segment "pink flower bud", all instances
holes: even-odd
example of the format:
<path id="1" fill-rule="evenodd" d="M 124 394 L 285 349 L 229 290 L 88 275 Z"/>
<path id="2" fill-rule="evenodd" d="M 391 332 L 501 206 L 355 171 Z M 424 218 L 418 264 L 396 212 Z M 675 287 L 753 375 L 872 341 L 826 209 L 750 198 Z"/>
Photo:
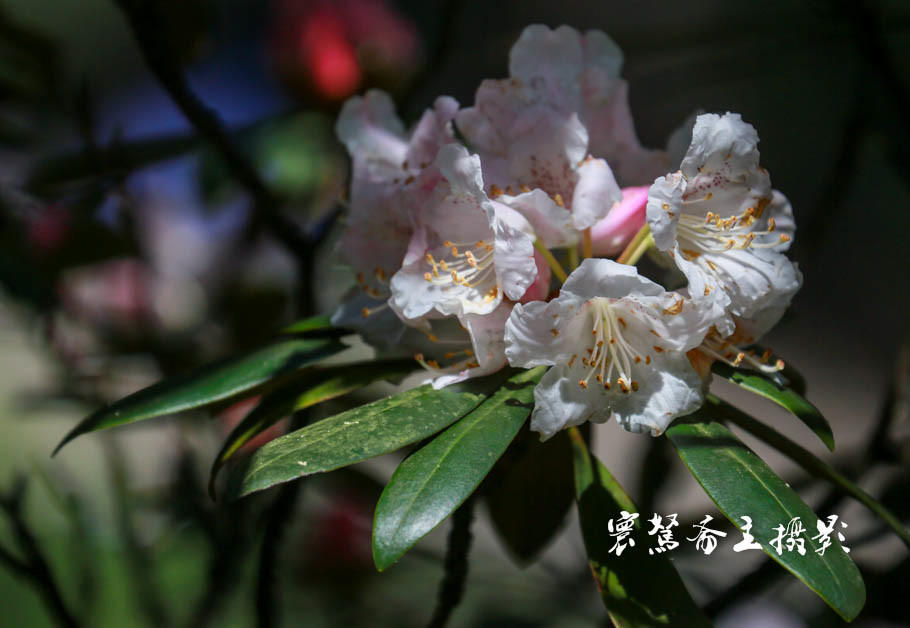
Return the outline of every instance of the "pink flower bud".
<path id="1" fill-rule="evenodd" d="M 623 197 L 619 204 L 612 208 L 609 213 L 592 227 L 592 236 L 593 252 L 595 256 L 602 256 L 611 257 L 619 254 L 645 223 L 649 186 L 639 186 L 622 188 Z"/>
<path id="2" fill-rule="evenodd" d="M 528 288 L 520 300 L 519 303 L 528 303 L 534 301 L 546 301 L 549 293 L 549 289 L 551 278 L 551 271 L 549 266 L 539 251 L 535 249 L 534 253 L 534 257 L 537 268 L 537 274 L 535 279 Z"/>

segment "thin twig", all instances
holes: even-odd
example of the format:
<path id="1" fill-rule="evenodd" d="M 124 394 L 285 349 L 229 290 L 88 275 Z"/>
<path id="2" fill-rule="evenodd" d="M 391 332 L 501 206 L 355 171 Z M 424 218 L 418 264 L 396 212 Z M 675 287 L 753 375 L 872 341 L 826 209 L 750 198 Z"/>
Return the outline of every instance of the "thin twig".
<path id="1" fill-rule="evenodd" d="M 445 575 L 439 590 L 437 605 L 432 616 L 427 628 L 443 628 L 447 623 L 452 613 L 462 599 L 468 572 L 468 555 L 472 541 L 471 526 L 473 521 L 475 500 L 473 496 L 467 499 L 454 513 L 452 519 L 452 528 L 449 535 L 447 550 L 444 563 Z"/>
<path id="2" fill-rule="evenodd" d="M 219 153 L 235 180 L 247 190 L 254 200 L 256 210 L 275 238 L 282 242 L 301 263 L 310 263 L 313 243 L 300 226 L 280 211 L 281 201 L 266 185 L 256 170 L 236 146 L 215 112 L 206 106 L 191 89 L 164 36 L 162 21 L 158 13 L 158 3 L 148 0 L 115 0 L 129 23 L 142 54 L 151 71 L 187 119 L 196 129 Z"/>
<path id="3" fill-rule="evenodd" d="M 278 625 L 278 614 L 279 598 L 276 583 L 276 573 L 278 568 L 280 551 L 285 537 L 285 533 L 303 484 L 302 480 L 298 479 L 282 486 L 266 513 L 266 519 L 260 556 L 255 595 L 255 605 L 257 624 L 258 628 L 269 628 Z"/>

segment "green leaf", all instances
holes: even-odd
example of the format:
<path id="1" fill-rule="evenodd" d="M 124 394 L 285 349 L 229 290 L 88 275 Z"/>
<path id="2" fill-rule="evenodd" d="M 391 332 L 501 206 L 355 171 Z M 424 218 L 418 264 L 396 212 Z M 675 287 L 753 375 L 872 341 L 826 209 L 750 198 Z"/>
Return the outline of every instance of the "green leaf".
<path id="1" fill-rule="evenodd" d="M 538 367 L 527 371 L 522 371 L 509 378 L 498 391 L 454 425 L 400 464 L 381 495 L 375 511 L 373 530 L 373 557 L 378 570 L 382 571 L 396 562 L 420 539 L 441 523 L 471 495 L 499 458 L 525 422 L 533 409 L 533 390 L 546 368 Z"/>
<path id="2" fill-rule="evenodd" d="M 282 329 L 280 333 L 284 335 L 315 335 L 324 332 L 331 332 L 337 335 L 343 335 L 350 332 L 332 327 L 330 320 L 330 315 L 319 315 L 302 319 Z"/>
<path id="3" fill-rule="evenodd" d="M 301 378 L 267 396 L 236 425 L 224 443 L 213 464 L 209 481 L 209 492 L 214 498 L 214 484 L 218 471 L 240 448 L 260 433 L 284 417 L 294 412 L 346 394 L 379 380 L 398 380 L 416 369 L 416 364 L 412 359 L 366 362 L 315 369 Z"/>
<path id="4" fill-rule="evenodd" d="M 142 420 L 203 406 L 248 392 L 269 381 L 293 372 L 343 350 L 347 347 L 334 338 L 303 338 L 284 340 L 244 355 L 206 366 L 182 376 L 166 380 L 132 394 L 90 415 L 75 427 L 54 450 L 54 454 L 76 437 L 86 433 L 115 427 Z"/>
<path id="5" fill-rule="evenodd" d="M 266 444 L 230 470 L 227 493 L 230 498 L 238 498 L 299 477 L 332 470 L 394 451 L 438 432 L 462 417 L 479 405 L 502 381 L 501 374 L 435 390 L 428 384 L 350 410 L 289 433 Z"/>
<path id="6" fill-rule="evenodd" d="M 807 450 L 770 427 L 760 422 L 733 406 L 710 395 L 707 400 L 720 412 L 723 417 L 767 443 L 796 462 L 813 476 L 830 482 L 842 491 L 862 504 L 879 517 L 899 536 L 906 546 L 910 549 L 910 534 L 897 517 L 882 504 L 832 467 Z"/>
<path id="7" fill-rule="evenodd" d="M 717 360 L 712 367 L 713 372 L 749 391 L 764 397 L 783 407 L 797 417 L 819 437 L 830 451 L 834 451 L 835 447 L 834 435 L 828 422 L 816 407 L 792 389 L 781 386 L 759 373 L 752 371 L 739 370 Z"/>
<path id="8" fill-rule="evenodd" d="M 575 428 L 568 430 L 572 443 L 576 494 L 583 537 L 591 569 L 604 604 L 614 625 L 623 628 L 661 626 L 703 627 L 712 625 L 692 599 L 678 573 L 666 555 L 656 553 L 650 554 L 646 551 L 653 543 L 640 521 L 642 514 L 636 521 L 631 537 L 636 543 L 626 551 L 636 553 L 618 556 L 610 551 L 614 542 L 608 531 L 608 520 L 620 518 L 622 511 L 637 512 L 635 504 L 605 466 L 590 453 L 579 431 Z"/>
<path id="9" fill-rule="evenodd" d="M 726 427 L 712 419 L 715 413 L 709 403 L 687 420 L 677 421 L 666 432 L 686 466 L 723 514 L 738 527 L 743 524 L 742 516 L 751 517 L 753 526 L 750 532 L 768 555 L 803 582 L 824 600 L 845 620 L 850 621 L 857 616 L 865 603 L 865 587 L 858 569 L 833 536 L 831 546 L 821 555 L 815 552 L 820 548 L 818 541 L 810 539 L 816 534 L 818 518 L 796 493 Z M 786 551 L 779 555 L 770 543 L 776 537 L 775 527 L 786 526 L 796 516 L 804 526 L 805 555 Z"/>
<path id="10" fill-rule="evenodd" d="M 574 483 L 571 446 L 564 430 L 542 443 L 538 435 L 526 426 L 519 433 L 487 478 L 483 488 L 494 527 L 513 558 L 521 565 L 529 564 L 549 543 L 561 528 L 573 503 Z"/>

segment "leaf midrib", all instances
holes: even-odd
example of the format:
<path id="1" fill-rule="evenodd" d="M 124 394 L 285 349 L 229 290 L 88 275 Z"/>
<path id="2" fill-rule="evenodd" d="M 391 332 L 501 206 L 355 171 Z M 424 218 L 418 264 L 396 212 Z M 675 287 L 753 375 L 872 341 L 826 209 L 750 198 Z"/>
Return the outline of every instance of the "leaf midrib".
<path id="1" fill-rule="evenodd" d="M 488 418 L 491 411 L 495 411 L 496 407 L 500 406 L 507 400 L 495 401 L 491 399 L 483 402 L 466 414 L 462 421 L 471 414 L 479 413 L 480 414 L 469 426 L 465 427 L 463 431 L 443 452 L 430 472 L 425 477 L 419 488 L 414 495 L 407 503 L 407 507 L 404 515 L 400 517 L 396 526 L 392 529 L 396 534 L 401 531 L 403 524 L 411 510 L 411 507 L 423 493 L 432 478 L 433 478 L 456 445 L 460 443 L 474 428 L 478 423 Z M 486 407 L 489 405 L 493 405 L 495 402 L 495 407 Z"/>
<path id="2" fill-rule="evenodd" d="M 338 433 L 344 431 L 345 425 L 341 415 L 337 415 L 313 425 L 326 425 L 325 429 L 322 434 L 311 440 L 306 444 L 311 445 L 320 443 L 334 436 Z M 282 462 L 287 458 L 294 455 L 297 451 L 287 451 L 282 453 L 278 453 L 257 466 L 251 468 L 246 477 L 249 478 L 272 466 Z M 425 391 L 420 395 L 416 395 L 395 401 L 388 401 L 389 405 L 382 409 L 379 414 L 383 414 L 389 411 L 407 404 L 429 391 Z M 455 419 L 453 423 L 471 412 L 477 408 L 477 404 Z M 375 415 L 370 419 L 375 419 Z M 386 400 L 395 398 L 391 397 Z"/>

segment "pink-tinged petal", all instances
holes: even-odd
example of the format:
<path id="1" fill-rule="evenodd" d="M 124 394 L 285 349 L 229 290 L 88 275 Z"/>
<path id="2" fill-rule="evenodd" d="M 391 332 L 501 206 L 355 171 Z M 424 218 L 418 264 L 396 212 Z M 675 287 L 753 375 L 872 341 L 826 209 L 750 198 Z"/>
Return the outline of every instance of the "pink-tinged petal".
<path id="1" fill-rule="evenodd" d="M 578 178 L 574 191 L 571 203 L 571 209 L 575 228 L 579 230 L 587 229 L 606 216 L 622 200 L 622 193 L 607 162 L 602 159 L 588 158 L 577 169 Z"/>
<path id="2" fill-rule="evenodd" d="M 408 149 L 405 128 L 395 112 L 393 101 L 387 93 L 379 90 L 370 90 L 363 97 L 355 96 L 346 101 L 341 110 L 335 127 L 337 136 L 345 145 L 353 160 L 355 177 L 365 177 L 389 180 L 399 174 Z"/>
<path id="3" fill-rule="evenodd" d="M 622 200 L 602 219 L 593 226 L 591 231 L 592 243 L 592 249 L 595 256 L 611 257 L 620 253 L 632 239 L 645 223 L 647 201 L 648 197 L 648 186 L 622 188 Z"/>
<path id="4" fill-rule="evenodd" d="M 534 253 L 534 259 L 537 269 L 537 275 L 532 283 L 518 302 L 524 304 L 534 301 L 545 301 L 550 292 L 551 274 L 551 269 L 541 253 L 535 250 Z"/>
<path id="5" fill-rule="evenodd" d="M 526 27 L 509 52 L 509 75 L 529 84 L 536 79 L 541 81 L 551 100 L 567 109 L 577 111 L 582 95 L 581 73 L 584 66 L 584 54 L 581 35 L 573 28 L 563 25 L 554 30 L 540 24 L 534 24 Z"/>
<path id="6" fill-rule="evenodd" d="M 432 163 L 435 159 L 441 147 L 455 140 L 450 129 L 450 123 L 458 110 L 459 104 L 454 98 L 443 96 L 436 99 L 433 108 L 426 111 L 416 125 L 412 134 L 406 154 L 406 161 L 410 169 L 423 168 Z"/>
<path id="7" fill-rule="evenodd" d="M 562 248 L 577 244 L 579 237 L 578 232 L 573 226 L 571 213 L 567 208 L 560 206 L 542 190 L 535 189 L 528 192 L 513 196 L 504 195 L 499 197 L 497 201 L 510 207 L 522 215 L 532 227 L 535 236 L 548 248 Z"/>
<path id="8" fill-rule="evenodd" d="M 509 135 L 511 139 L 509 150 L 509 173 L 517 185 L 525 185 L 530 188 L 540 188 L 552 196 L 560 195 L 565 203 L 570 203 L 578 177 L 577 165 L 587 154 L 587 132 L 576 114 L 565 115 L 550 109 L 538 108 L 524 114 L 513 122 Z"/>

